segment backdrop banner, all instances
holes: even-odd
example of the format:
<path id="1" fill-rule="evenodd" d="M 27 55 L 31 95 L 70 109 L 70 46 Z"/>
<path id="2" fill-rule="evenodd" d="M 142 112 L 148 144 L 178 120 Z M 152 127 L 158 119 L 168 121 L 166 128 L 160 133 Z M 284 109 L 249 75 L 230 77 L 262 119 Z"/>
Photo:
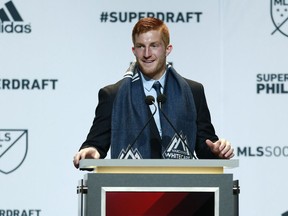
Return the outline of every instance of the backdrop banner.
<path id="1" fill-rule="evenodd" d="M 288 119 L 287 111 L 288 79 L 286 52 L 288 45 L 288 3 L 281 0 L 256 0 L 252 1 L 212 0 L 199 1 L 193 0 L 184 0 L 180 1 L 166 0 L 140 2 L 129 0 L 120 1 L 88 0 L 49 0 L 0 0 L 0 56 L 1 62 L 0 85 L 0 216 L 22 216 L 27 215 L 48 216 L 77 215 L 77 198 L 76 189 L 78 182 L 85 173 L 75 169 L 72 162 L 75 154 L 86 137 L 93 120 L 95 108 L 98 102 L 98 92 L 101 87 L 114 83 L 122 78 L 130 62 L 134 60 L 131 36 L 132 28 L 140 18 L 151 16 L 159 18 L 166 22 L 170 30 L 173 50 L 168 59 L 179 73 L 185 77 L 203 83 L 214 126 L 218 135 L 231 141 L 235 149 L 235 158 L 240 160 L 240 168 L 226 171 L 233 173 L 235 179 L 239 179 L 241 188 L 240 199 L 240 215 L 284 215 L 288 210 L 286 195 L 288 190 L 283 186 L 288 175 L 284 170 L 288 155 L 288 144 L 284 136 Z"/>

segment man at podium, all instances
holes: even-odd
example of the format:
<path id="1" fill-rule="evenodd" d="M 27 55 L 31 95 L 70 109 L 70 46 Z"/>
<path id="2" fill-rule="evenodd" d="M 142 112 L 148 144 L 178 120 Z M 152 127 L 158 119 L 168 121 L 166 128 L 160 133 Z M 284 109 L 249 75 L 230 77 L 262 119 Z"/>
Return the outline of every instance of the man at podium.
<path id="1" fill-rule="evenodd" d="M 213 127 L 202 84 L 185 78 L 178 74 L 171 64 L 167 63 L 166 59 L 173 49 L 170 40 L 169 31 L 165 23 L 155 18 L 143 18 L 137 22 L 132 31 L 132 38 L 133 44 L 132 51 L 137 60 L 132 63 L 125 74 L 123 79 L 112 85 L 109 85 L 99 90 L 99 102 L 96 109 L 93 123 L 86 139 L 74 157 L 73 162 L 77 169 L 79 165 L 79 160 L 87 158 L 99 159 L 105 158 L 109 149 L 111 149 L 111 158 L 128 159 L 191 159 L 195 158 L 206 159 L 229 159 L 234 156 L 233 149 L 229 141 L 218 138 Z"/>

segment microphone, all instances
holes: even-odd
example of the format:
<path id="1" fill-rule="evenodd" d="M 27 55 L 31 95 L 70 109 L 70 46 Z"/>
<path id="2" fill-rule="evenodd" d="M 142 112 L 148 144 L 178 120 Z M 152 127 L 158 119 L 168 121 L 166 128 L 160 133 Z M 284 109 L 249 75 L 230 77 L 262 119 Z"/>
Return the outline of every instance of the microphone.
<path id="1" fill-rule="evenodd" d="M 152 105 L 152 103 L 155 107 L 155 114 L 157 110 L 157 108 L 154 103 L 155 103 L 155 98 L 153 96 L 149 95 L 147 97 L 146 95 L 145 102 L 147 105 Z"/>
<path id="2" fill-rule="evenodd" d="M 153 96 L 149 95 L 145 97 L 145 103 L 148 105 L 154 105 L 155 109 L 151 116 L 150 117 L 141 130 L 132 143 L 128 145 L 127 149 L 126 147 L 126 151 L 125 153 L 120 155 L 119 159 L 125 159 L 125 157 L 126 157 L 128 153 L 132 148 L 139 138 L 142 133 L 149 123 L 153 118 L 157 111 L 157 106 L 155 104 L 155 98 Z"/>
<path id="3" fill-rule="evenodd" d="M 166 97 L 164 94 L 160 94 L 157 98 L 158 106 L 159 104 L 159 109 L 163 108 L 162 107 L 162 103 L 163 105 L 165 103 L 167 98 Z M 164 113 L 163 115 L 165 115 Z"/>
<path id="4" fill-rule="evenodd" d="M 167 98 L 164 94 L 160 94 L 157 98 L 157 102 L 158 102 L 159 109 L 161 113 L 167 121 L 177 135 L 181 140 L 182 142 L 188 150 L 190 154 L 193 159 L 198 159 L 196 155 L 192 152 L 190 148 L 186 143 L 185 141 L 176 129 L 165 113 L 162 110 L 162 104 L 164 104 L 166 102 Z"/>

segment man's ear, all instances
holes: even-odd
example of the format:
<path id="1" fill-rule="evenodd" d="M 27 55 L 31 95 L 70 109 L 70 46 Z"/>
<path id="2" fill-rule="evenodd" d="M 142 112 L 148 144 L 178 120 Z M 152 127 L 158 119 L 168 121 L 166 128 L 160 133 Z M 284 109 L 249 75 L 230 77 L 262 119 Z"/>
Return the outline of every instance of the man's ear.
<path id="1" fill-rule="evenodd" d="M 135 56 L 135 47 L 133 45 L 132 50 L 132 51 Z"/>
<path id="2" fill-rule="evenodd" d="M 173 46 L 171 44 L 167 46 L 166 49 L 166 56 L 168 56 L 171 52 L 173 50 Z"/>

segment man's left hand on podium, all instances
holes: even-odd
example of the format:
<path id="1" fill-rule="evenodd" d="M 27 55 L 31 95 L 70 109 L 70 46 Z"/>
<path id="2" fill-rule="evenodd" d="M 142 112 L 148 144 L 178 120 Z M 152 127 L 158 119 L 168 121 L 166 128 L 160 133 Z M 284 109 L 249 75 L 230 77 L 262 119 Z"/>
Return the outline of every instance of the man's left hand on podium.
<path id="1" fill-rule="evenodd" d="M 220 158 L 225 159 L 229 159 L 233 157 L 234 157 L 234 151 L 233 147 L 232 147 L 230 142 L 224 139 L 220 139 L 214 142 L 212 142 L 212 141 L 208 139 L 207 138 L 206 143 L 209 147 L 213 153 L 214 154 Z"/>

